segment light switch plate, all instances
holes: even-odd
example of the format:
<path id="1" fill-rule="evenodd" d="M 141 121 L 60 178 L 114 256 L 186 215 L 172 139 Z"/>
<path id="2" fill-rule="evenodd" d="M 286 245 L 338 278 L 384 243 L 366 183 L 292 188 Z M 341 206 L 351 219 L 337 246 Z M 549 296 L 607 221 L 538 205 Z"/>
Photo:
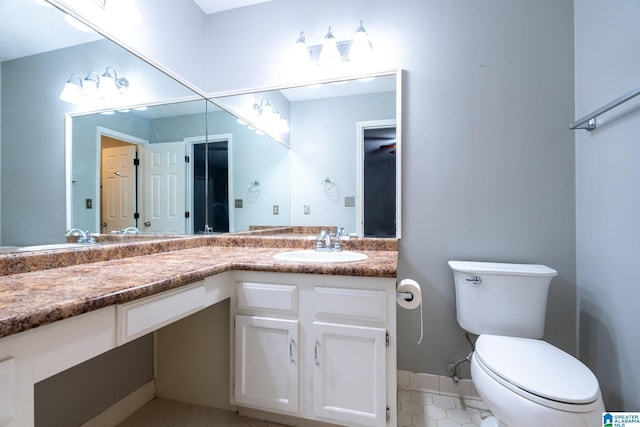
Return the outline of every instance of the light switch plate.
<path id="1" fill-rule="evenodd" d="M 347 207 L 354 207 L 355 205 L 355 197 L 353 196 L 346 196 L 344 200 L 344 206 Z"/>
<path id="2" fill-rule="evenodd" d="M 243 206 L 243 200 L 241 199 L 235 199 L 235 208 L 242 208 Z"/>

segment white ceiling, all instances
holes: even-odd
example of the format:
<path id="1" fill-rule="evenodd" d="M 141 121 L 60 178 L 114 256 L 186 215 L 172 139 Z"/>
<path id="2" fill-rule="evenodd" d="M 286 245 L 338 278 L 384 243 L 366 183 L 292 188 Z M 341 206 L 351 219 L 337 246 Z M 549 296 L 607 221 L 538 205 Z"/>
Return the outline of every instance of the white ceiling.
<path id="1" fill-rule="evenodd" d="M 192 0 L 207 14 L 209 14 L 223 11 L 242 7 L 256 4 L 265 2 L 271 0 Z"/>

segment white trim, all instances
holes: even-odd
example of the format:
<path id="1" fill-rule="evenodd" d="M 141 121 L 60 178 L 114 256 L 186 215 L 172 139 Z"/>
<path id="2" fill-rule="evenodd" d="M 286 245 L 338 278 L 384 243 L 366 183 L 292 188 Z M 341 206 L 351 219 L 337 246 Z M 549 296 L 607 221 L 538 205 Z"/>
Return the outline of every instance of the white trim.
<path id="1" fill-rule="evenodd" d="M 118 424 L 123 421 L 153 399 L 156 395 L 155 382 L 152 380 L 115 403 L 93 418 L 81 425 L 81 427 L 110 427 Z"/>

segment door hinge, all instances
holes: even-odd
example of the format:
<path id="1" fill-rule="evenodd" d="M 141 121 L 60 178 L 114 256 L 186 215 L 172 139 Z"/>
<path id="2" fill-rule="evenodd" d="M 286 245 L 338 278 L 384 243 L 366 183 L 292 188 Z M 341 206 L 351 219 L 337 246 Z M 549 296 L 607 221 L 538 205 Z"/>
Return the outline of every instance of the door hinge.
<path id="1" fill-rule="evenodd" d="M 190 218 L 190 213 L 189 211 L 185 211 L 185 218 L 188 219 Z"/>
<path id="2" fill-rule="evenodd" d="M 386 421 L 389 422 L 391 418 L 390 408 L 388 406 L 386 409 Z"/>
<path id="3" fill-rule="evenodd" d="M 185 156 L 185 163 L 190 163 L 190 156 L 186 155 Z"/>
<path id="4" fill-rule="evenodd" d="M 140 164 L 140 160 L 139 158 L 135 158 L 134 160 L 133 158 L 133 165 L 135 166 L 139 166 Z"/>
<path id="5" fill-rule="evenodd" d="M 388 347 L 389 347 L 390 343 L 390 337 L 388 332 L 386 332 L 385 341 L 385 346 Z"/>
<path id="6" fill-rule="evenodd" d="M 137 212 L 133 214 L 134 218 L 134 219 L 138 219 L 140 218 L 140 214 Z"/>

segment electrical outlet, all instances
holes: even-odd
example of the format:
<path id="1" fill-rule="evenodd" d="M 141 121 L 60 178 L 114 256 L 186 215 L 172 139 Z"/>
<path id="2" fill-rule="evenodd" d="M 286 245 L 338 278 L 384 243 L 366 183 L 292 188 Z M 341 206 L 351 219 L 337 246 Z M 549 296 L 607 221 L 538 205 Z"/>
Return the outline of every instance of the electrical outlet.
<path id="1" fill-rule="evenodd" d="M 242 208 L 243 206 L 243 200 L 241 199 L 235 199 L 235 208 Z"/>
<path id="2" fill-rule="evenodd" d="M 355 205 L 355 197 L 353 196 L 346 196 L 344 200 L 344 206 L 347 207 L 354 207 Z"/>
<path id="3" fill-rule="evenodd" d="M 274 205 L 273 208 L 273 215 L 278 215 L 279 213 L 279 207 L 278 205 Z"/>
<path id="4" fill-rule="evenodd" d="M 304 215 L 310 215 L 310 205 L 304 205 Z"/>
<path id="5" fill-rule="evenodd" d="M 85 199 L 85 208 L 88 209 L 92 209 L 92 199 Z"/>

